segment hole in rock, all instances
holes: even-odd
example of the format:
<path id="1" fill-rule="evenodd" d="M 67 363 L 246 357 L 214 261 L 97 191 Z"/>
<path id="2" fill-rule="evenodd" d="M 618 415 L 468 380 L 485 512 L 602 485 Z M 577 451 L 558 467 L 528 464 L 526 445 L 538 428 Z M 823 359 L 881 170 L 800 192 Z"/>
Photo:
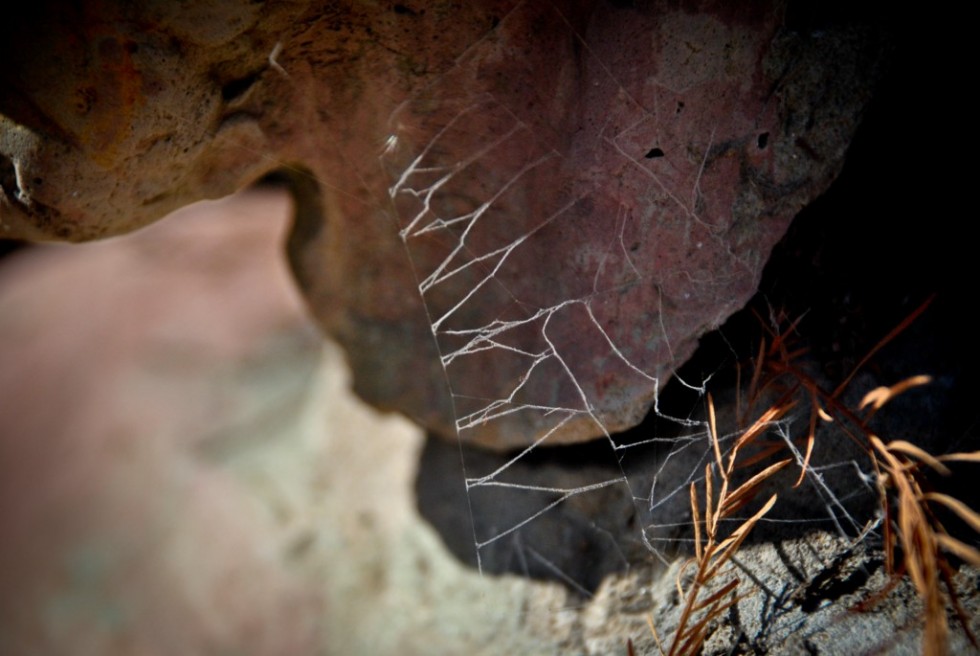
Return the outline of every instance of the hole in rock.
<path id="1" fill-rule="evenodd" d="M 221 89 L 221 94 L 222 98 L 226 103 L 242 96 L 256 83 L 259 78 L 259 73 L 255 73 L 230 81 L 224 84 Z"/>
<path id="2" fill-rule="evenodd" d="M 16 200 L 20 199 L 21 190 L 17 181 L 16 168 L 14 162 L 6 156 L 0 154 L 0 186 L 9 199 Z"/>

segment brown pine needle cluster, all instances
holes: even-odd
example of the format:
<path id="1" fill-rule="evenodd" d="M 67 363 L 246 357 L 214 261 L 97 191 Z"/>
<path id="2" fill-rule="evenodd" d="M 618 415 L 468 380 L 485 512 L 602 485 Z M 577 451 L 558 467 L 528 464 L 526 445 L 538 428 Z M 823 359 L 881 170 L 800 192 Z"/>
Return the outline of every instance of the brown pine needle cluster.
<path id="1" fill-rule="evenodd" d="M 976 648 L 980 648 L 969 627 L 969 621 L 959 603 L 952 577 L 954 571 L 942 552 L 947 552 L 975 566 L 980 567 L 980 551 L 949 535 L 932 510 L 932 504 L 939 504 L 952 512 L 980 535 L 980 516 L 962 502 L 946 494 L 930 491 L 926 477 L 926 467 L 941 475 L 950 475 L 950 470 L 942 463 L 952 461 L 980 462 L 980 452 L 950 454 L 936 457 L 908 442 L 896 440 L 886 444 L 872 433 L 869 438 L 874 448 L 873 458 L 878 472 L 879 492 L 886 512 L 885 533 L 885 551 L 888 570 L 894 577 L 904 572 L 910 578 L 924 605 L 924 632 L 922 645 L 924 654 L 945 654 L 948 636 L 944 597 L 941 591 L 942 584 L 966 634 Z M 901 547 L 902 563 L 896 568 L 895 547 Z"/>
<path id="2" fill-rule="evenodd" d="M 705 466 L 703 515 L 699 505 L 697 484 L 691 483 L 690 496 L 695 537 L 695 557 L 682 568 L 676 582 L 680 597 L 686 600 L 680 619 L 669 648 L 665 650 L 651 619 L 650 627 L 662 654 L 673 656 L 699 653 L 708 633 L 710 624 L 740 600 L 735 593 L 740 583 L 738 577 L 732 577 L 710 594 L 702 598 L 709 584 L 721 575 L 729 561 L 758 522 L 776 503 L 777 495 L 773 494 L 762 507 L 727 536 L 722 538 L 720 527 L 723 521 L 730 518 L 754 499 L 761 485 L 776 473 L 791 463 L 793 459 L 787 458 L 765 468 L 732 490 L 732 477 L 740 450 L 752 443 L 763 432 L 768 419 L 762 417 L 740 436 L 725 460 L 722 455 L 718 437 L 713 403 L 709 394 L 708 401 L 710 435 L 716 461 Z M 683 575 L 692 565 L 696 570 L 686 592 L 682 584 Z M 717 492 L 714 472 L 717 468 L 718 474 Z"/>
<path id="3" fill-rule="evenodd" d="M 762 484 L 793 461 L 790 457 L 767 466 L 732 490 L 733 471 L 752 467 L 787 449 L 785 441 L 766 444 L 757 438 L 802 401 L 811 409 L 797 486 L 807 477 L 819 422 L 832 422 L 865 452 L 876 471 L 879 501 L 884 513 L 884 550 L 891 583 L 863 607 L 868 607 L 890 592 L 903 576 L 909 577 L 924 605 L 922 653 L 929 655 L 946 653 L 949 631 L 946 613 L 947 602 L 953 608 L 968 639 L 980 650 L 960 603 L 953 582 L 954 569 L 946 554 L 980 568 L 980 550 L 950 535 L 934 511 L 938 506 L 956 516 L 966 526 L 980 535 L 980 515 L 958 499 L 934 490 L 930 483 L 930 475 L 950 476 L 949 462 L 980 463 L 980 451 L 935 456 L 905 440 L 884 441 L 869 428 L 870 419 L 892 399 L 910 389 L 930 382 L 929 376 L 914 376 L 889 387 L 881 387 L 867 393 L 855 411 L 839 400 L 859 370 L 886 344 L 904 331 L 930 305 L 930 298 L 899 324 L 868 353 L 836 389 L 827 392 L 794 362 L 806 349 L 791 350 L 785 337 L 795 329 L 799 319 L 785 331 L 770 333 L 770 341 L 763 339 L 754 365 L 741 425 L 762 397 L 777 398 L 740 435 L 729 452 L 723 455 L 719 442 L 713 403 L 708 396 L 709 432 L 715 459 L 705 467 L 702 511 L 696 483 L 691 483 L 690 494 L 696 554 L 678 574 L 677 587 L 684 604 L 678 625 L 666 649 L 648 616 L 650 627 L 661 653 L 672 656 L 699 653 L 709 632 L 709 626 L 738 601 L 739 580 L 726 566 L 752 529 L 777 501 L 777 494 L 727 536 L 721 536 L 721 522 L 732 517 L 755 497 Z M 685 591 L 680 581 L 692 566 L 696 570 Z M 746 458 L 744 449 L 754 442 L 755 452 Z M 715 582 L 723 573 L 729 577 L 723 584 Z"/>

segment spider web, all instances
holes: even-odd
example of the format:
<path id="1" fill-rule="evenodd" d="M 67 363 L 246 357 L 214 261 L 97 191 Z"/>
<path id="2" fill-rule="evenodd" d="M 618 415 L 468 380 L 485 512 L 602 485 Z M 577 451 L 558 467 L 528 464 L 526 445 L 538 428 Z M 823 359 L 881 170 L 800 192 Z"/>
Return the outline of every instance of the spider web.
<path id="1" fill-rule="evenodd" d="M 706 197 L 700 183 L 726 125 L 696 137 L 671 133 L 664 113 L 682 111 L 686 91 L 666 82 L 641 92 L 614 77 L 587 36 L 576 31 L 557 8 L 519 5 L 498 25 L 495 38 L 538 17 L 549 24 L 536 46 L 546 51 L 558 41 L 575 44 L 590 95 L 605 97 L 603 116 L 581 117 L 575 136 L 536 99 L 541 71 L 510 65 L 506 81 L 491 81 L 498 44 L 479 43 L 458 61 L 455 68 L 398 108 L 390 120 L 391 132 L 380 162 L 390 181 L 389 200 L 400 236 L 411 259 L 451 395 L 473 528 L 471 548 L 480 569 L 534 572 L 562 580 L 585 595 L 596 587 L 600 574 L 651 557 L 666 562 L 690 536 L 690 483 L 702 481 L 706 464 L 715 459 L 702 411 L 708 380 L 673 379 L 695 397 L 687 414 L 662 410 L 658 397 L 669 374 L 690 352 L 676 353 L 672 340 L 687 309 L 673 301 L 681 298 L 695 308 L 704 291 L 732 283 L 700 272 L 697 255 L 683 272 L 662 270 L 657 259 L 635 251 L 637 241 L 656 239 L 644 227 L 657 222 L 663 230 L 680 231 L 693 252 L 726 259 L 736 272 L 744 262 L 719 240 L 730 220 L 724 216 L 724 198 Z M 855 537 L 866 526 L 861 510 L 874 495 L 871 475 L 862 468 L 859 451 L 842 448 L 814 455 L 806 485 L 783 513 L 774 512 L 764 521 L 797 527 L 810 522 Z M 601 400 L 625 391 L 605 388 L 604 371 L 648 389 L 651 409 L 643 434 L 620 432 L 640 417 L 611 414 Z M 558 436 L 566 439 L 599 438 L 567 475 L 550 471 L 547 461 Z M 611 562 L 575 565 L 560 553 L 572 539 L 613 555 Z M 806 417 L 775 423 L 772 436 L 784 441 L 799 465 L 804 460 L 794 439 Z M 668 145 L 683 141 L 700 149 L 668 167 L 655 167 Z M 468 447 L 490 434 L 515 449 L 497 458 Z M 631 326 L 621 312 L 626 305 L 647 307 L 648 313 Z M 487 370 L 514 372 L 504 389 Z M 553 252 L 577 253 L 577 261 L 556 261 Z M 628 334 L 646 328 L 642 350 Z M 609 525 L 597 520 L 596 503 L 611 517 Z M 723 447 L 732 444 L 737 431 L 719 436 Z M 568 181 L 558 189 L 546 186 L 555 179 Z M 543 282 L 526 285 L 529 275 Z"/>

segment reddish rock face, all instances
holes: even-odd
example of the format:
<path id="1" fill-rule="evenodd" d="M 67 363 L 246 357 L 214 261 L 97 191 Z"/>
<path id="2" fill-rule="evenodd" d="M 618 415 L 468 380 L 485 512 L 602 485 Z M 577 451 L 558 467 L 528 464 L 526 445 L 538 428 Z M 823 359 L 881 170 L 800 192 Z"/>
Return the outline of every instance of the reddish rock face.
<path id="1" fill-rule="evenodd" d="M 700 335 L 717 326 L 753 294 L 769 251 L 800 207 L 824 190 L 836 173 L 867 97 L 867 79 L 875 61 L 858 35 L 826 32 L 813 35 L 780 32 L 783 17 L 775 7 L 732 8 L 725 3 L 527 3 L 485 1 L 451 9 L 429 3 L 339 7 L 334 3 L 196 3 L 193 11 L 110 3 L 97 13 L 46 11 L 4 27 L 0 104 L 0 231 L 12 236 L 85 240 L 133 229 L 195 199 L 224 195 L 273 170 L 289 179 L 297 199 L 297 219 L 288 247 L 296 277 L 322 327 L 346 348 L 359 395 L 378 407 L 401 411 L 439 434 L 495 448 L 586 440 L 635 425 L 655 401 L 658 388 L 691 353 Z"/>

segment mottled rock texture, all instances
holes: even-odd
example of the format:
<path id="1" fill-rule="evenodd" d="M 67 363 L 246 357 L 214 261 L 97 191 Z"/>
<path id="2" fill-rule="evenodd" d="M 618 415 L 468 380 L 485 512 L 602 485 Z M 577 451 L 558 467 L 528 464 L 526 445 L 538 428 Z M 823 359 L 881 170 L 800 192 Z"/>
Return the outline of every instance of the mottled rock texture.
<path id="1" fill-rule="evenodd" d="M 546 436 L 553 443 L 577 442 L 627 428 L 643 418 L 665 379 L 691 354 L 700 335 L 717 326 L 754 293 L 766 258 L 795 213 L 834 179 L 865 104 L 878 50 L 866 34 L 842 28 L 807 34 L 784 28 L 783 3 L 611 2 L 340 3 L 203 1 L 68 6 L 42 1 L 2 22 L 0 39 L 0 233 L 34 239 L 88 240 L 132 230 L 194 200 L 225 195 L 275 170 L 292 182 L 298 213 L 288 247 L 294 272 L 320 325 L 346 349 L 358 394 L 377 407 L 401 411 L 435 433 L 494 448 L 511 448 Z"/>

